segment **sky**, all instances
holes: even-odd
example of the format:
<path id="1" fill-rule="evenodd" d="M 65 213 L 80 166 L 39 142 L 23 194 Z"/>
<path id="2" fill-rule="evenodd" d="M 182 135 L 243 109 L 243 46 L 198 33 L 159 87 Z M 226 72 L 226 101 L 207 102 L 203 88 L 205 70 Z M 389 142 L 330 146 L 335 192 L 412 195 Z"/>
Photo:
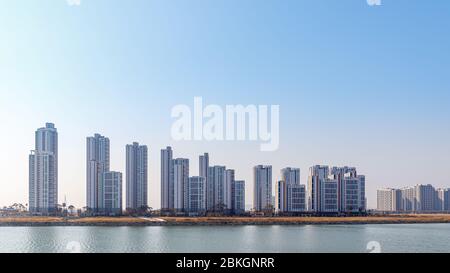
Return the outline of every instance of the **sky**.
<path id="1" fill-rule="evenodd" d="M 355 166 L 360 174 L 366 175 L 366 189 L 369 209 L 376 207 L 376 189 L 430 183 L 437 187 L 450 187 L 450 36 L 450 1 L 382 0 L 380 6 L 369 6 L 365 0 L 135 0 L 80 0 L 80 5 L 69 5 L 67 0 L 0 0 L 0 189 L 0 206 L 28 202 L 28 155 L 34 146 L 34 131 L 48 122 L 54 122 L 59 131 L 59 199 L 79 207 L 85 206 L 85 169 L 86 137 L 98 133 L 109 137 L 111 142 L 111 170 L 125 172 L 125 145 L 136 141 L 149 146 L 149 204 L 154 208 L 160 208 L 160 150 L 171 144 L 175 156 L 191 159 L 191 175 L 198 175 L 198 155 L 209 151 L 211 164 L 223 165 L 236 170 L 236 178 L 246 180 L 246 204 L 252 204 L 252 167 L 261 164 L 273 164 L 273 183 L 280 178 L 279 169 L 289 166 L 301 168 L 301 183 L 307 184 L 308 167 L 315 165 Z M 261 152 L 256 141 L 174 141 L 170 132 L 174 120 L 171 116 L 171 108 L 182 103 L 193 107 L 194 97 L 202 97 L 204 104 L 280 105 L 280 147 L 275 152 Z"/>

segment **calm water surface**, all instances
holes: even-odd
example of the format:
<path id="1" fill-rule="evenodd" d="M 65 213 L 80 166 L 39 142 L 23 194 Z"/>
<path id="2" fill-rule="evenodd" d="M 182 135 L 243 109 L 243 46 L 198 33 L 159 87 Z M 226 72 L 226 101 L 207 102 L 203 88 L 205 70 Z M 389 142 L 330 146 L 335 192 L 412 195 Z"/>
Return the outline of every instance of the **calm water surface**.
<path id="1" fill-rule="evenodd" d="M 0 227 L 0 252 L 69 252 L 73 251 L 90 252 L 368 252 L 371 247 L 380 247 L 381 252 L 450 252 L 450 224 L 410 224 L 408 225 L 342 225 L 320 226 L 307 225 L 303 226 L 239 226 L 235 227 L 225 226 L 187 227 L 36 227 Z"/>

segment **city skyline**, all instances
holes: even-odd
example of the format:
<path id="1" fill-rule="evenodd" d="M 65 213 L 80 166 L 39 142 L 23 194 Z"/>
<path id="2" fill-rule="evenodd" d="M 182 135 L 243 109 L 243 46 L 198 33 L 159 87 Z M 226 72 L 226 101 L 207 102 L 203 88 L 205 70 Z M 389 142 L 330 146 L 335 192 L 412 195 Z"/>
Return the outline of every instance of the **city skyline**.
<path id="1" fill-rule="evenodd" d="M 275 183 L 275 192 L 271 165 L 258 165 L 253 167 L 253 206 L 246 209 L 245 188 L 245 180 L 236 180 L 235 170 L 219 165 L 210 166 L 209 152 L 198 156 L 198 176 L 191 176 L 189 158 L 173 158 L 173 149 L 169 146 L 160 150 L 161 160 L 161 198 L 160 211 L 171 213 L 183 213 L 224 212 L 236 214 L 249 210 L 260 212 L 274 210 L 281 213 L 316 212 L 366 212 L 367 206 L 365 175 L 358 175 L 356 167 L 333 167 L 316 165 L 310 168 L 307 185 L 301 183 L 300 168 L 286 167 L 280 170 L 281 180 Z M 148 147 L 135 142 L 125 145 L 126 155 L 126 183 L 123 184 L 122 172 L 110 171 L 110 138 L 99 134 L 86 138 L 86 207 L 87 212 L 99 215 L 112 214 L 121 214 L 125 212 L 142 213 L 148 209 Z M 59 205 L 58 194 L 58 134 L 54 124 L 47 122 L 45 126 L 35 131 L 35 148 L 29 157 L 29 207 L 31 213 L 54 213 Z M 377 193 L 377 203 L 379 208 L 379 193 Z"/>
<path id="2" fill-rule="evenodd" d="M 111 138 L 111 169 L 126 174 L 124 145 L 136 141 L 149 146 L 149 185 L 149 206 L 160 206 L 160 148 L 170 146 L 182 157 L 189 157 L 191 170 L 197 170 L 197 155 L 209 152 L 213 162 L 235 169 L 238 178 L 246 181 L 246 200 L 253 200 L 252 166 L 272 164 L 274 171 L 273 184 L 280 180 L 278 170 L 288 166 L 301 168 L 301 181 L 307 181 L 308 168 L 316 164 L 334 166 L 358 166 L 358 171 L 366 175 L 368 208 L 376 208 L 376 189 L 383 187 L 403 187 L 412 183 L 425 183 L 431 180 L 436 187 L 444 187 L 450 183 L 446 171 L 450 156 L 450 129 L 447 125 L 450 117 L 450 99 L 449 56 L 450 2 L 438 1 L 432 5 L 423 1 L 383 1 L 383 6 L 369 6 L 366 1 L 257 1 L 158 1 L 136 0 L 131 4 L 125 1 L 84 1 L 78 6 L 68 6 L 65 1 L 44 0 L 40 1 L 5 1 L 0 17 L 5 28 L 0 34 L 5 43 L 0 44 L 0 121 L 6 133 L 0 135 L 0 167 L 0 206 L 28 202 L 28 164 L 26 158 L 34 144 L 32 131 L 48 120 L 57 124 L 59 133 L 59 194 L 78 207 L 86 203 L 85 182 L 85 137 L 98 132 Z M 171 108 L 181 104 L 192 107 L 194 97 L 202 97 L 205 105 L 280 105 L 280 143 L 277 152 L 261 152 L 259 143 L 248 141 L 176 141 L 171 138 Z"/>
<path id="3" fill-rule="evenodd" d="M 223 205 L 226 210 L 234 210 L 236 201 L 240 203 L 239 209 L 253 210 L 262 211 L 270 205 L 279 212 L 326 212 L 357 211 L 368 209 L 388 208 L 387 203 L 392 202 L 390 211 L 395 211 L 394 207 L 401 207 L 395 201 L 411 187 L 399 189 L 389 188 L 377 189 L 376 208 L 367 208 L 365 175 L 358 175 L 355 167 L 331 167 L 324 165 L 315 165 L 309 168 L 307 183 L 301 183 L 301 168 L 291 167 L 283 167 L 280 171 L 280 181 L 272 177 L 272 165 L 257 165 L 253 167 L 253 197 L 251 201 L 243 196 L 243 201 L 237 200 L 234 194 L 236 181 L 245 195 L 246 180 L 235 180 L 235 170 L 222 166 L 210 166 L 210 159 L 208 151 L 198 156 L 198 174 L 190 175 L 190 160 L 186 158 L 173 158 L 173 148 L 169 146 L 161 150 L 161 206 L 153 208 L 165 210 L 186 211 L 192 202 L 198 203 L 202 201 L 192 201 L 188 194 L 191 184 L 204 191 L 204 209 L 214 211 L 217 205 Z M 84 206 L 98 212 L 105 208 L 105 203 L 120 205 L 115 212 L 128 210 L 135 211 L 149 206 L 148 197 L 148 145 L 141 145 L 137 142 L 125 145 L 126 181 L 122 181 L 122 172 L 110 171 L 110 139 L 97 133 L 92 137 L 86 137 L 86 201 Z M 44 126 L 35 130 L 35 148 L 29 156 L 29 165 L 28 198 L 30 211 L 48 213 L 53 206 L 61 203 L 58 199 L 58 133 L 54 123 L 48 122 Z M 322 187 L 336 193 L 335 208 L 328 209 L 323 205 L 331 202 L 326 199 L 314 201 L 320 194 L 314 189 Z M 112 199 L 105 201 L 103 190 L 104 179 L 116 187 L 120 187 L 117 192 L 107 193 L 113 195 Z M 440 197 L 442 204 L 449 201 L 443 201 L 448 194 L 448 188 L 444 187 L 435 190 L 436 198 Z M 347 192 L 347 188 L 358 191 L 348 198 L 342 192 Z M 50 187 L 37 194 L 36 187 L 46 184 Z M 433 211 L 433 209 L 426 209 L 411 207 L 402 210 Z M 49 173 L 49 178 L 36 178 L 38 173 Z M 51 205 L 36 210 L 36 205 L 46 203 Z M 348 199 L 358 205 L 348 208 Z M 42 196 L 49 196 L 47 201 L 41 202 Z M 380 192 L 384 199 L 380 201 Z M 199 209 L 203 205 L 195 204 Z M 67 193 L 63 195 L 66 202 Z M 219 185 L 227 188 L 216 188 Z M 42 161 L 47 163 L 36 164 Z M 250 203 L 254 204 L 249 208 Z"/>

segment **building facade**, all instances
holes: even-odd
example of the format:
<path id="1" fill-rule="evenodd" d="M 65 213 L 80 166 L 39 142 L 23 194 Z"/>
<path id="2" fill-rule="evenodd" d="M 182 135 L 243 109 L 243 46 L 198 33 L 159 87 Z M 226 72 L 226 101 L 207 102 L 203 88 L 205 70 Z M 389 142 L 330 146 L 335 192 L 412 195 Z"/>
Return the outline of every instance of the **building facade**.
<path id="1" fill-rule="evenodd" d="M 331 176 L 330 177 L 322 181 L 321 180 L 321 184 L 320 188 L 321 190 L 319 198 L 319 205 L 320 209 L 319 212 L 323 212 L 332 213 L 339 212 L 339 204 L 338 185 L 338 181 Z"/>
<path id="2" fill-rule="evenodd" d="M 342 200 L 342 204 L 340 207 L 341 211 L 348 212 L 356 212 L 365 211 L 365 176 L 355 176 L 351 173 L 344 174 L 344 178 L 341 183 L 341 190 L 340 192 L 343 196 Z"/>
<path id="3" fill-rule="evenodd" d="M 287 207 L 287 211 L 290 212 L 304 212 L 307 210 L 306 203 L 306 189 L 305 185 L 295 184 L 288 184 L 287 187 L 287 200 L 288 198 Z"/>

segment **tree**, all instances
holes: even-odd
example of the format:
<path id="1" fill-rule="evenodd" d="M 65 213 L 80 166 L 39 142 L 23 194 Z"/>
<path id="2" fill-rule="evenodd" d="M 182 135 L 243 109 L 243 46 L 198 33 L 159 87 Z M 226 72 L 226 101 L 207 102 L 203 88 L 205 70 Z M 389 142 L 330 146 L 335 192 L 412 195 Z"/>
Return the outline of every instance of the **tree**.
<path id="1" fill-rule="evenodd" d="M 274 208 L 272 204 L 270 204 L 266 206 L 263 210 L 264 215 L 273 216 L 274 214 L 275 209 Z"/>

